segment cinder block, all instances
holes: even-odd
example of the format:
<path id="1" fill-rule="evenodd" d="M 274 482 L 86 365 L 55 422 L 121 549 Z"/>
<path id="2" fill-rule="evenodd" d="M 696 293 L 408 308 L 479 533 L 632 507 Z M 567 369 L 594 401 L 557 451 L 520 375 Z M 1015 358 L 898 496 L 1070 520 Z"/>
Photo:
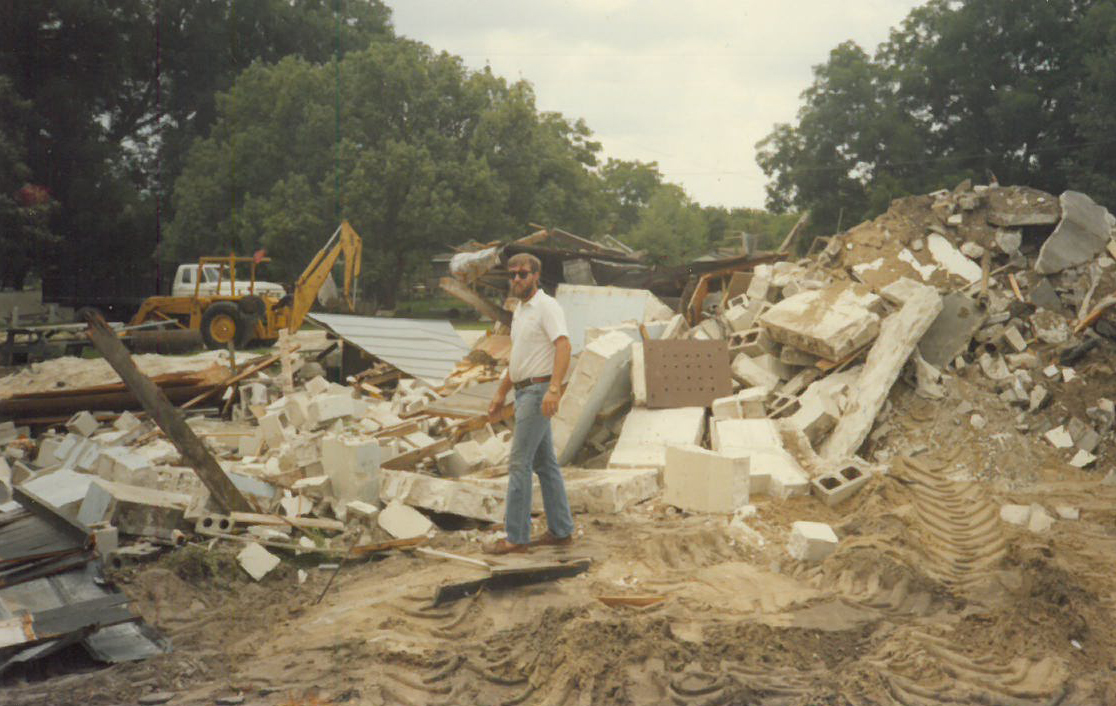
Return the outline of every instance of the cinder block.
<path id="1" fill-rule="evenodd" d="M 460 477 L 469 474 L 473 469 L 457 449 L 453 448 L 435 455 L 434 459 L 440 475 L 452 478 Z"/>
<path id="2" fill-rule="evenodd" d="M 778 345 L 763 328 L 753 327 L 734 336 L 730 341 L 730 351 L 737 353 L 743 353 L 754 359 L 766 354 L 778 352 Z"/>
<path id="3" fill-rule="evenodd" d="M 856 493 L 868 482 L 870 475 L 867 471 L 862 470 L 853 465 L 849 465 L 835 472 L 822 475 L 813 479 L 811 484 L 815 493 L 829 506 L 835 506 L 846 500 Z"/>
<path id="4" fill-rule="evenodd" d="M 322 439 L 321 449 L 323 470 L 330 478 L 335 499 L 343 504 L 353 500 L 376 501 L 378 496 L 381 456 L 381 450 L 377 441 L 327 436 Z"/>
<path id="5" fill-rule="evenodd" d="M 99 424 L 92 414 L 87 411 L 82 411 L 73 415 L 66 423 L 67 430 L 73 433 L 86 437 L 92 436 L 99 428 Z"/>
<path id="6" fill-rule="evenodd" d="M 327 393 L 313 398 L 308 406 L 307 413 L 311 425 L 320 426 L 344 417 L 352 416 L 354 411 L 353 399 L 349 393 Z"/>
<path id="7" fill-rule="evenodd" d="M 837 536 L 828 524 L 808 521 L 795 521 L 792 526 L 791 534 L 787 546 L 788 553 L 794 558 L 800 561 L 815 562 L 821 561 L 833 553 L 836 549 L 839 541 Z"/>
<path id="8" fill-rule="evenodd" d="M 733 377 L 745 385 L 752 387 L 763 387 L 773 391 L 780 383 L 780 378 L 775 374 L 757 364 L 752 358 L 745 354 L 739 354 L 734 359 L 731 366 Z"/>
<path id="9" fill-rule="evenodd" d="M 142 422 L 133 414 L 129 411 L 123 411 L 113 423 L 113 427 L 117 430 L 127 432 L 135 430 L 142 426 Z"/>
<path id="10" fill-rule="evenodd" d="M 744 303 L 739 303 L 732 305 L 727 308 L 722 316 L 726 325 L 734 335 L 729 339 L 731 341 L 740 333 L 752 328 L 755 320 L 755 311 L 748 307 L 745 295 L 741 295 L 732 301 L 744 299 Z M 730 341 L 730 349 L 734 345 Z"/>
<path id="11" fill-rule="evenodd" d="M 663 474 L 663 501 L 687 511 L 709 513 L 730 513 L 749 502 L 749 459 L 745 457 L 733 457 L 721 455 L 696 446 L 669 446 L 666 450 L 666 463 Z"/>
<path id="12" fill-rule="evenodd" d="M 714 400 L 711 406 L 711 411 L 714 418 L 720 419 L 764 418 L 767 414 L 764 405 L 770 394 L 768 389 L 761 387 L 745 388 L 733 395 Z"/>
<path id="13" fill-rule="evenodd" d="M 507 443 L 497 436 L 493 436 L 481 444 L 481 450 L 484 455 L 487 466 L 495 466 L 503 464 L 508 460 L 510 449 Z"/>
<path id="14" fill-rule="evenodd" d="M 40 441 L 34 461 L 38 466 L 51 466 L 58 463 L 58 452 L 63 446 L 65 439 L 72 436 L 78 436 L 75 434 L 70 434 L 65 437 L 49 436 L 43 437 Z"/>
<path id="15" fill-rule="evenodd" d="M 816 394 L 799 397 L 799 409 L 787 418 L 790 423 L 805 433 L 813 446 L 817 447 L 824 438 L 835 426 L 840 416 L 836 403 L 826 395 Z"/>
<path id="16" fill-rule="evenodd" d="M 291 487 L 292 490 L 309 497 L 317 499 L 321 499 L 330 495 L 332 490 L 329 476 L 323 475 L 319 475 L 300 479 L 294 482 Z"/>
<path id="17" fill-rule="evenodd" d="M 316 396 L 324 394 L 331 389 L 330 383 L 320 376 L 317 376 L 306 382 L 304 386 L 305 390 L 312 396 Z"/>
<path id="18" fill-rule="evenodd" d="M 281 412 L 273 412 L 264 415 L 259 420 L 259 431 L 269 448 L 274 449 L 278 449 L 287 439 L 285 414 Z"/>

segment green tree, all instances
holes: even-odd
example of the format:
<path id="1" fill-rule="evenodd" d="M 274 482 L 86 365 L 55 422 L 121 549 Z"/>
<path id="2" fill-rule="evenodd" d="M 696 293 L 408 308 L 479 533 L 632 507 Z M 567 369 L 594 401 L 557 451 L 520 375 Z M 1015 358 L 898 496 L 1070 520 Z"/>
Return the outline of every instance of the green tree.
<path id="1" fill-rule="evenodd" d="M 290 281 L 344 216 L 364 238 L 363 291 L 391 307 L 404 279 L 435 252 L 471 238 L 487 238 L 517 231 L 529 221 L 591 229 L 596 218 L 598 188 L 591 170 L 598 149 L 584 123 L 537 112 L 530 86 L 521 82 L 510 86 L 487 71 L 469 72 L 457 58 L 408 40 L 374 41 L 367 50 L 346 55 L 336 67 L 288 57 L 274 66 L 255 64 L 217 102 L 218 117 L 209 137 L 195 144 L 174 190 L 175 218 L 168 228 L 165 257 L 185 260 L 206 251 L 234 249 L 245 253 L 265 244 L 275 259 L 271 267 Z"/>
<path id="2" fill-rule="evenodd" d="M 636 226 L 624 239 L 632 247 L 646 252 L 648 260 L 655 264 L 676 265 L 697 257 L 707 248 L 705 225 L 700 207 L 691 200 L 679 186 L 672 184 L 662 184 L 653 193 Z"/>
<path id="3" fill-rule="evenodd" d="M 1001 183 L 1021 183 L 1056 192 L 1072 186 L 1093 185 L 1102 199 L 1111 195 L 1113 167 L 1111 130 L 1113 35 L 1116 24 L 1112 0 L 933 0 L 913 11 L 871 58 L 852 42 L 834 48 L 827 63 L 815 68 L 813 85 L 805 91 L 795 125 L 779 124 L 757 147 L 759 164 L 768 176 L 768 207 L 774 210 L 810 209 L 813 232 L 832 232 L 884 211 L 893 198 L 952 185 L 968 176 L 983 182 L 993 173 Z"/>
<path id="4" fill-rule="evenodd" d="M 610 158 L 600 169 L 601 186 L 608 211 L 607 231 L 614 235 L 626 234 L 636 226 L 642 211 L 649 203 L 652 196 L 664 181 L 656 162 L 627 161 Z"/>

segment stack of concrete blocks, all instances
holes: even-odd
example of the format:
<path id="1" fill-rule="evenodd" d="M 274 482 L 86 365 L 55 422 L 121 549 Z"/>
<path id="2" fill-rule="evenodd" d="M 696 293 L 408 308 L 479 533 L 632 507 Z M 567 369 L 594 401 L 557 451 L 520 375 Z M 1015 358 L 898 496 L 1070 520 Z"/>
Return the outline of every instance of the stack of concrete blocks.
<path id="1" fill-rule="evenodd" d="M 773 306 L 760 317 L 760 322 L 776 342 L 794 347 L 830 361 L 839 361 L 872 341 L 879 334 L 880 318 L 872 309 L 879 305 L 879 297 L 845 284 L 836 284 L 824 289 L 803 291 Z"/>
<path id="2" fill-rule="evenodd" d="M 860 491 L 872 475 L 866 470 L 850 464 L 830 473 L 826 473 L 814 478 L 812 482 L 814 493 L 820 497 L 827 506 L 833 507 L 845 501 Z"/>
<path id="3" fill-rule="evenodd" d="M 663 473 L 663 502 L 690 512 L 718 514 L 729 514 L 749 503 L 749 458 L 744 456 L 727 456 L 695 446 L 671 446 L 666 449 L 666 463 Z"/>
<path id="4" fill-rule="evenodd" d="M 664 468 L 666 463 L 666 449 L 673 445 L 699 445 L 704 435 L 706 411 L 705 407 L 683 407 L 656 410 L 633 408 L 624 420 L 620 435 L 608 462 L 609 468 Z"/>
<path id="5" fill-rule="evenodd" d="M 625 332 L 613 331 L 597 338 L 587 345 L 577 360 L 556 414 L 552 419 L 552 432 L 556 453 L 560 464 L 569 464 L 581 448 L 589 434 L 598 414 L 608 403 L 629 398 L 631 394 L 630 364 L 633 341 Z"/>
<path id="6" fill-rule="evenodd" d="M 344 505 L 354 500 L 369 502 L 375 502 L 379 496 L 381 452 L 377 440 L 328 435 L 321 440 L 321 461 L 324 474 L 328 476 L 332 487 L 335 512 L 344 515 Z"/>
<path id="7" fill-rule="evenodd" d="M 714 421 L 711 428 L 711 443 L 713 450 L 726 456 L 745 457 L 749 460 L 750 490 L 751 494 L 767 494 L 782 498 L 809 493 L 809 478 L 795 458 L 785 449 L 776 422 L 770 419 L 727 419 Z"/>
<path id="8" fill-rule="evenodd" d="M 787 551 L 796 560 L 808 562 L 818 562 L 823 560 L 836 550 L 839 540 L 836 534 L 828 524 L 808 521 L 795 521 L 792 526 L 791 534 L 787 544 Z"/>

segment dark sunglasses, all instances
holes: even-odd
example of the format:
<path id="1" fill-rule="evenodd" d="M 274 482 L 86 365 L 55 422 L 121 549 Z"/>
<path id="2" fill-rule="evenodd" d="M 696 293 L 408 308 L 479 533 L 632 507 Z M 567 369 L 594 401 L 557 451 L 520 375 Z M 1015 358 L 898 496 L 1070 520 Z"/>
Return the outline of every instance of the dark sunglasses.
<path id="1" fill-rule="evenodd" d="M 509 271 L 509 279 L 526 279 L 535 273 L 529 271 L 525 271 L 519 270 L 517 271 Z"/>

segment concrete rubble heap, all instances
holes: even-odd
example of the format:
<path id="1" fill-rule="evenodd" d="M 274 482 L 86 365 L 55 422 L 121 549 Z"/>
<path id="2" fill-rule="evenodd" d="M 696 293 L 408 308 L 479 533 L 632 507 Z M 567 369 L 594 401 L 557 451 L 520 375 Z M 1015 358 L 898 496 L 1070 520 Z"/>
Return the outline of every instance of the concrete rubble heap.
<path id="1" fill-rule="evenodd" d="M 988 420 L 1004 416 L 953 393 L 962 378 L 1009 409 L 1011 431 L 1044 438 L 1053 457 L 1070 467 L 1091 468 L 1111 455 L 1116 403 L 1102 394 L 1087 396 L 1090 352 L 1116 337 L 1116 218 L 1082 193 L 1052 195 L 1025 188 L 965 184 L 951 190 L 897 200 L 886 214 L 826 239 L 812 257 L 755 264 L 737 273 L 722 291 L 708 294 L 691 323 L 649 295 L 643 319 L 620 318 L 576 332 L 580 342 L 554 422 L 555 447 L 567 474 L 571 506 L 579 513 L 622 513 L 639 505 L 740 519 L 750 504 L 813 495 L 784 535 L 791 559 L 814 564 L 841 551 L 841 527 L 819 522 L 849 512 L 899 455 L 914 456 L 921 450 L 888 446 L 888 431 L 901 422 L 890 400 L 897 384 L 981 434 L 992 435 Z M 319 375 L 297 375 L 294 387 L 264 370 L 242 381 L 227 421 L 196 413 L 187 421 L 255 512 L 226 512 L 173 446 L 143 414 L 84 411 L 37 431 L 10 420 L 0 424 L 0 513 L 19 509 L 13 495 L 22 487 L 71 521 L 117 534 L 119 546 L 105 552 L 105 560 L 127 559 L 129 544 L 179 545 L 192 535 L 243 543 L 238 559 L 252 580 L 266 580 L 286 556 L 310 552 L 338 561 L 356 547 L 366 552 L 385 551 L 399 542 L 426 542 L 446 531 L 471 531 L 474 539 L 494 536 L 488 525 L 503 522 L 505 483 L 515 415 L 488 420 L 485 409 L 507 360 L 506 327 L 497 326 L 439 387 L 406 375 L 353 377 L 340 384 Z M 648 389 L 659 383 L 644 354 L 644 338 L 678 342 L 719 341 L 727 348 L 732 394 L 711 397 L 706 406 L 647 407 Z M 1072 514 L 1003 500 L 1002 521 L 1040 533 Z M 611 288 L 578 285 L 578 297 L 605 296 Z M 1071 391 L 1081 403 L 1062 404 Z"/>

